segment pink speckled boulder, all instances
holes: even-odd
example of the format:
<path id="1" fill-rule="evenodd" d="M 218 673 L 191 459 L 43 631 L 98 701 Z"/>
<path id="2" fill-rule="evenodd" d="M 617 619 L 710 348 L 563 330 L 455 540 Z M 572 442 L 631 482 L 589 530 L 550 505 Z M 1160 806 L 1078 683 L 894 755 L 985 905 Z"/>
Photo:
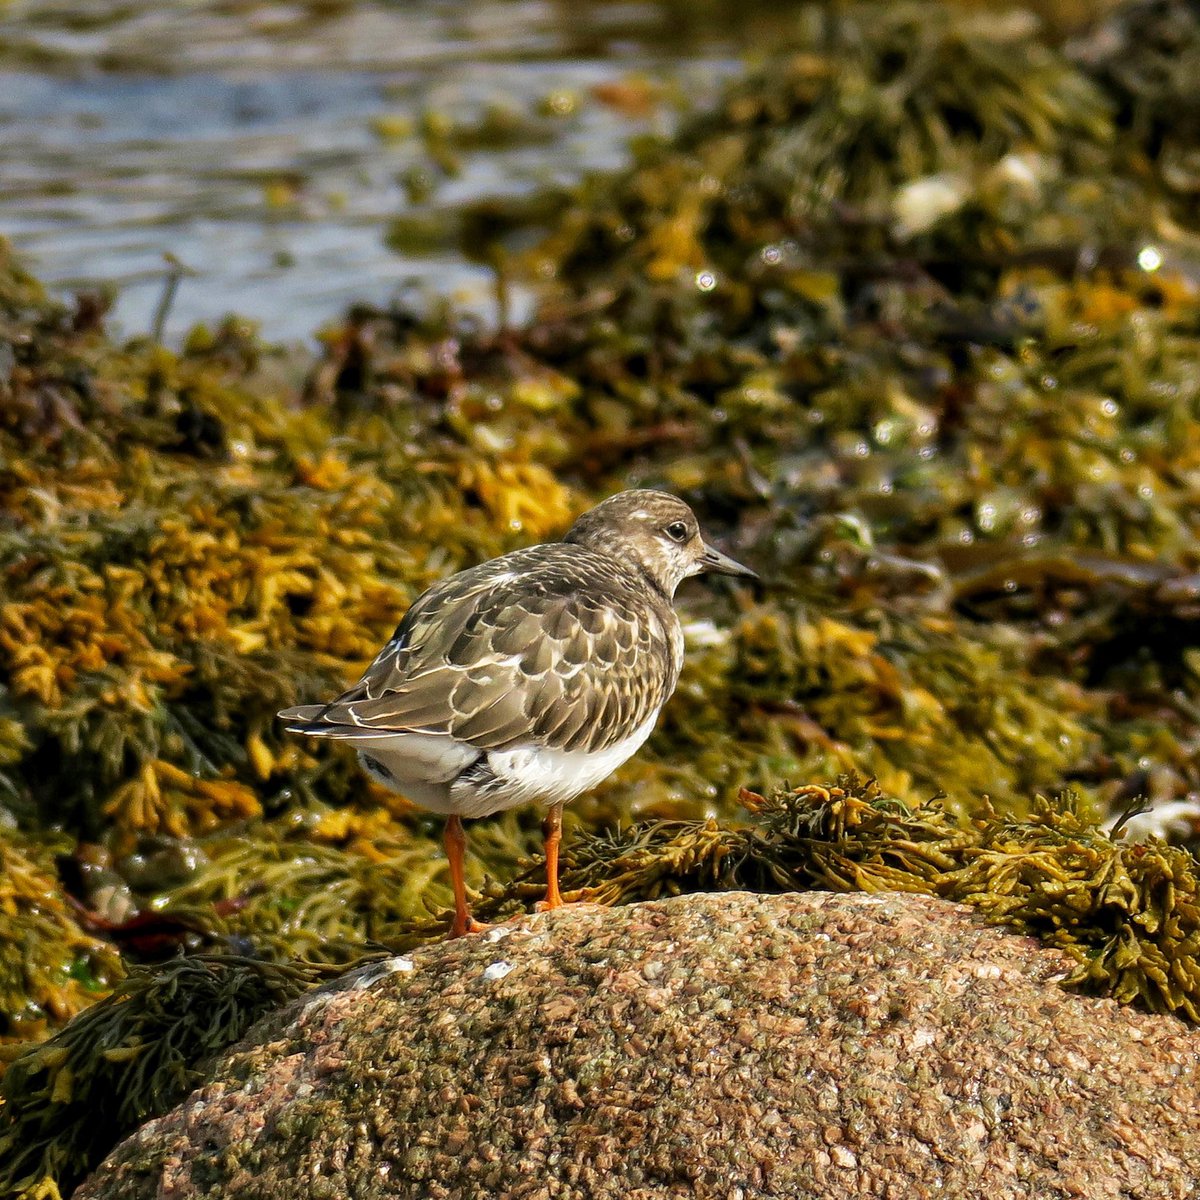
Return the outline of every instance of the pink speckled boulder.
<path id="1" fill-rule="evenodd" d="M 79 1200 L 330 1200 L 549 1198 L 916 1198 L 1194 1200 L 1200 1189 L 1200 1038 L 1178 1022 L 1063 992 L 1055 983 L 1069 965 L 1062 954 L 981 923 L 965 908 L 914 895 L 697 895 L 620 909 L 568 908 L 359 970 L 266 1021 L 215 1065 L 207 1086 L 121 1144 L 76 1194 Z"/>

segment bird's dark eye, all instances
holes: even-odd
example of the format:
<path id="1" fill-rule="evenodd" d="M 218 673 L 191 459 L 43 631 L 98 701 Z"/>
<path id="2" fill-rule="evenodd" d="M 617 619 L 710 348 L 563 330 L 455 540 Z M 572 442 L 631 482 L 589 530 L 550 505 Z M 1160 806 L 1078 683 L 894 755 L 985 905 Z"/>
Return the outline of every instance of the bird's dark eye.
<path id="1" fill-rule="evenodd" d="M 682 543 L 687 539 L 687 527 L 685 523 L 681 521 L 677 521 L 667 526 L 665 531 L 670 538 L 677 542 Z"/>

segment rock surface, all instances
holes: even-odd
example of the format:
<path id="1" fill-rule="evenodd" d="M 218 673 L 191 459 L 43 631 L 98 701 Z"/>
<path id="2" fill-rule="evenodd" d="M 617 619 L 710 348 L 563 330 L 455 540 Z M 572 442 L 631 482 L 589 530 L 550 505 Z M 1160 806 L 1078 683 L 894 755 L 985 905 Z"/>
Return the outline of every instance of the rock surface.
<path id="1" fill-rule="evenodd" d="M 968 909 L 914 895 L 695 895 L 620 909 L 571 907 L 356 971 L 265 1021 L 214 1067 L 209 1084 L 119 1146 L 76 1195 L 80 1200 L 404 1198 L 695 1197 L 989 1197 L 1185 1198 L 1194 1196 L 1200 1174 L 1200 1038 L 1176 1021 L 1061 992 L 1054 982 L 1069 966 L 1060 953 L 976 922 Z"/>

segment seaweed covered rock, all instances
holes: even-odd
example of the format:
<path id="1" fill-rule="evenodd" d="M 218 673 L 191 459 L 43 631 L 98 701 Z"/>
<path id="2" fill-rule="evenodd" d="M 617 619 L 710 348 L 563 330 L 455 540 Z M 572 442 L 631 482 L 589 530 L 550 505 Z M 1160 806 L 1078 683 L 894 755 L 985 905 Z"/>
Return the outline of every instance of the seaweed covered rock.
<path id="1" fill-rule="evenodd" d="M 254 1021 L 308 989 L 320 973 L 299 965 L 281 966 L 233 956 L 179 956 L 160 971 L 138 969 L 47 1044 L 31 1047 L 17 1057 L 0 1082 L 0 1197 L 52 1195 L 51 1188 L 67 1192 L 131 1128 L 177 1103 L 203 1079 L 202 1063 L 242 1036 Z"/>
<path id="2" fill-rule="evenodd" d="M 977 923 L 966 909 L 924 896 L 811 894 L 770 897 L 735 894 L 680 898 L 611 910 L 575 906 L 361 968 L 268 1018 L 213 1068 L 203 1088 L 120 1146 L 76 1194 L 82 1200 L 255 1196 L 268 1200 L 292 1197 L 667 1196 L 953 1195 L 957 1197 L 1185 1197 L 1200 1174 L 1197 1037 L 1177 1022 L 1062 992 L 1053 984 L 1071 965 L 1061 953 Z"/>
<path id="3" fill-rule="evenodd" d="M 1030 816 L 1014 820 L 990 812 L 970 819 L 954 814 L 935 800 L 910 808 L 871 783 L 844 777 L 837 785 L 778 789 L 769 797 L 742 792 L 755 820 L 742 825 L 701 822 L 647 822 L 599 835 L 583 835 L 572 849 L 562 885 L 602 904 L 627 903 L 685 891 L 776 890 L 896 891 L 922 893 L 972 905 L 984 919 L 1036 937 L 1071 956 L 1075 964 L 1063 984 L 1200 1023 L 1200 883 L 1195 856 L 1186 849 L 1158 844 L 1128 844 L 1112 838 L 1079 812 L 1078 800 L 1066 795 L 1055 805 L 1039 797 Z"/>
<path id="4" fill-rule="evenodd" d="M 966 817 L 933 800 L 911 808 L 872 783 L 845 777 L 834 786 L 778 789 L 769 797 L 742 792 L 749 814 L 740 821 L 646 821 L 602 834 L 577 833 L 567 845 L 562 884 L 568 896 L 605 905 L 630 905 L 693 892 L 896 891 L 967 903 L 984 920 L 1036 938 L 1070 958 L 1071 969 L 1058 976 L 1061 987 L 1200 1022 L 1200 902 L 1195 858 L 1186 848 L 1124 843 L 1096 827 L 1069 796 L 1054 804 L 1040 799 L 1029 817 Z M 274 863 L 267 893 L 284 889 L 271 901 L 252 899 L 228 920 L 237 940 L 279 945 L 300 944 L 325 963 L 281 966 L 231 955 L 174 958 L 156 969 L 138 969 L 107 999 L 18 1057 L 0 1084 L 0 1200 L 41 1185 L 73 1186 L 145 1120 L 161 1116 L 204 1076 L 204 1062 L 212 1062 L 260 1017 L 316 980 L 342 972 L 357 938 L 385 937 L 389 950 L 374 950 L 364 961 L 413 950 L 443 935 L 447 918 L 405 916 L 408 902 L 387 892 L 406 886 L 406 857 L 394 853 L 348 878 L 337 855 L 310 845 L 307 869 L 295 873 L 285 857 Z M 539 863 L 482 897 L 475 911 L 493 921 L 521 919 L 526 906 L 545 892 Z M 97 1122 L 92 1110 L 114 1092 L 124 1098 Z M 370 908 L 371 924 L 354 927 L 359 905 Z M 288 848 L 303 857 L 302 842 Z"/>

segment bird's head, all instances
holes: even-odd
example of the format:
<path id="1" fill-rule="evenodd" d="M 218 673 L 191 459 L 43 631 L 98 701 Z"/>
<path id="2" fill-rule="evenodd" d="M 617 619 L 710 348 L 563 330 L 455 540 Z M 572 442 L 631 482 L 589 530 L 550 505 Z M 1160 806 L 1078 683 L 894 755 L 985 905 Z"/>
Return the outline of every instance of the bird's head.
<path id="1" fill-rule="evenodd" d="M 634 566 L 644 573 L 657 588 L 670 597 L 684 578 L 706 572 L 758 579 L 754 572 L 707 544 L 701 535 L 696 517 L 688 505 L 671 494 L 650 490 L 629 490 L 614 495 L 581 516 L 572 527 L 564 540 L 602 553 Z"/>

